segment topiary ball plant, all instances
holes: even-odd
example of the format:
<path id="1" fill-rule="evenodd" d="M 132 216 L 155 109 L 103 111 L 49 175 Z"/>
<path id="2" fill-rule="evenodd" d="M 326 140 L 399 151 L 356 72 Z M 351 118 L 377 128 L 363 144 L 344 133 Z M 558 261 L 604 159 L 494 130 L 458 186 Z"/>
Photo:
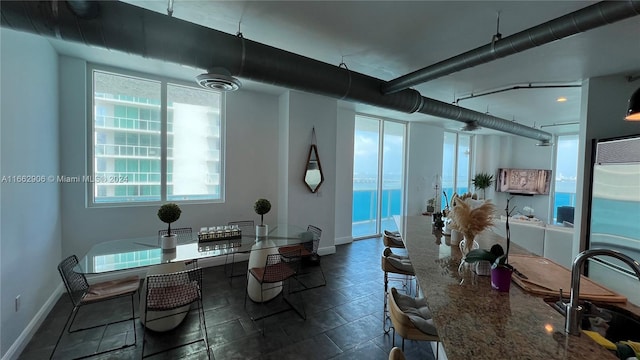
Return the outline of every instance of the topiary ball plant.
<path id="1" fill-rule="evenodd" d="M 158 210 L 157 214 L 159 219 L 168 225 L 167 237 L 171 235 L 171 229 L 170 225 L 179 219 L 181 214 L 181 209 L 177 204 L 173 203 L 166 203 L 161 206 Z"/>
<path id="2" fill-rule="evenodd" d="M 257 200 L 254 204 L 254 209 L 257 214 L 261 216 L 261 227 L 263 224 L 264 226 L 263 221 L 264 214 L 268 213 L 270 211 L 271 207 L 269 200 L 261 198 Z"/>

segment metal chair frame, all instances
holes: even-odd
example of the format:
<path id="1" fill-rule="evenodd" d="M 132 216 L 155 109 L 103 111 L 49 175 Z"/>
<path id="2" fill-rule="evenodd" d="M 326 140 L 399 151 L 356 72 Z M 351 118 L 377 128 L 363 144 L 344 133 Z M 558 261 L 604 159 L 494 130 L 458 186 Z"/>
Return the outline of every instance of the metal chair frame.
<path id="1" fill-rule="evenodd" d="M 226 256 L 225 261 L 225 265 L 224 269 L 225 273 L 229 279 L 231 285 L 234 277 L 247 276 L 247 271 L 239 273 L 234 273 L 235 258 L 235 254 L 249 254 L 250 250 L 233 251 Z M 228 225 L 237 225 L 243 232 L 247 229 L 253 230 L 255 224 L 253 220 L 246 220 L 242 221 L 234 221 L 228 222 Z M 230 270 L 227 274 L 227 268 L 230 262 Z M 229 258 L 231 255 L 231 260 L 229 263 Z"/>
<path id="2" fill-rule="evenodd" d="M 398 291 L 393 287 L 388 295 L 391 317 L 393 333 L 392 338 L 392 346 L 395 347 L 395 335 L 397 331 L 402 339 L 402 351 L 404 351 L 404 346 L 405 338 L 411 340 L 436 342 L 436 360 L 439 358 L 439 348 L 438 344 L 440 340 L 438 335 L 433 335 L 422 332 L 414 326 L 409 318 L 399 307 L 396 302 L 393 294 Z"/>
<path id="3" fill-rule="evenodd" d="M 78 272 L 73 269 L 78 266 L 79 262 L 76 255 L 71 255 L 59 263 L 58 269 L 73 305 L 73 309 L 69 315 L 52 351 L 50 357 L 52 359 L 66 330 L 69 334 L 104 326 L 105 330 L 102 334 L 101 341 L 109 325 L 131 320 L 134 334 L 134 342 L 131 344 L 124 344 L 123 346 L 102 351 L 75 358 L 73 359 L 82 359 L 137 345 L 137 337 L 135 321 L 135 314 L 134 295 L 139 289 L 129 291 L 97 300 L 90 300 L 86 298 L 91 288 L 84 274 Z M 80 308 L 84 306 L 88 305 L 120 298 L 126 296 L 131 296 L 131 317 L 125 319 L 72 330 L 73 323 Z M 134 276 L 123 280 L 133 281 Z M 95 284 L 93 286 L 99 286 L 102 284 L 107 284 L 107 282 Z M 137 280 L 139 287 L 139 277 Z"/>
<path id="4" fill-rule="evenodd" d="M 397 281 L 401 282 L 405 293 L 412 294 L 412 289 L 411 282 L 415 280 L 416 284 L 416 296 L 419 291 L 419 285 L 414 272 L 406 272 L 391 266 L 387 260 L 384 251 L 381 260 L 381 267 L 384 273 L 384 290 L 383 297 L 384 295 L 383 306 L 383 330 L 385 334 L 389 333 L 392 327 L 387 328 L 387 320 L 389 320 L 388 301 L 388 297 L 389 291 L 388 286 L 390 281 Z"/>
<path id="5" fill-rule="evenodd" d="M 280 287 L 283 287 L 280 294 L 285 302 L 289 305 L 289 308 L 269 313 L 264 313 L 259 316 L 252 316 L 247 309 L 248 289 L 246 290 L 244 304 L 245 309 L 254 323 L 262 319 L 262 330 L 263 337 L 265 328 L 264 319 L 287 311 L 294 310 L 301 318 L 306 319 L 306 313 L 304 308 L 304 304 L 301 300 L 302 311 L 298 310 L 284 295 L 284 285 L 280 283 L 288 282 L 288 294 L 292 294 L 290 280 L 296 276 L 299 268 L 300 259 L 300 250 L 298 249 L 288 253 L 284 256 L 278 253 L 267 255 L 264 267 L 249 269 L 249 274 L 259 282 L 260 286 L 260 300 L 262 305 L 266 307 L 266 304 L 263 298 L 264 291 Z M 247 289 L 249 284 L 249 276 L 247 276 Z M 271 286 L 264 287 L 265 284 Z"/>
<path id="6" fill-rule="evenodd" d="M 288 252 L 296 249 L 300 249 L 302 259 L 308 259 L 318 255 L 317 253 L 322 233 L 321 228 L 309 224 L 306 230 L 314 235 L 314 240 L 297 245 L 282 247 L 278 249 L 280 254 L 284 256 Z M 320 284 L 312 286 L 307 286 L 304 282 L 300 281 L 299 277 L 310 273 L 312 271 L 303 272 L 299 273 L 296 279 L 304 288 L 299 291 L 302 291 L 316 288 L 326 286 L 326 278 L 320 262 L 317 266 L 318 267 L 323 280 Z M 304 266 L 304 263 L 301 263 L 301 269 L 316 267 L 314 266 Z"/>
<path id="7" fill-rule="evenodd" d="M 196 267 L 198 263 L 186 264 L 188 270 L 165 274 L 148 275 L 146 279 L 147 283 L 145 294 L 145 318 L 147 323 L 159 320 L 176 315 L 174 311 L 168 315 L 155 318 L 150 320 L 148 317 L 148 311 L 167 311 L 176 309 L 196 303 L 198 308 L 199 327 L 202 333 L 202 337 L 198 339 L 185 343 L 173 346 L 150 354 L 144 355 L 146 339 L 146 334 L 145 327 L 143 327 L 143 343 L 141 355 L 142 359 L 161 353 L 203 341 L 206 348 L 208 359 L 211 358 L 205 317 L 203 304 L 202 281 L 202 268 Z M 190 311 L 189 307 L 185 312 Z"/>

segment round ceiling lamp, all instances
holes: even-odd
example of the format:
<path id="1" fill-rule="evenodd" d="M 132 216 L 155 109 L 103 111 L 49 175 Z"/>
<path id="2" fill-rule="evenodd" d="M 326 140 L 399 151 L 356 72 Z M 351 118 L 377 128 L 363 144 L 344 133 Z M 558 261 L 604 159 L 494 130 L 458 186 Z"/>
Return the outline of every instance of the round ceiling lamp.
<path id="1" fill-rule="evenodd" d="M 467 124 L 458 130 L 465 132 L 470 132 L 475 131 L 481 129 L 477 121 L 470 121 L 465 123 Z"/>
<path id="2" fill-rule="evenodd" d="M 223 68 L 214 68 L 205 73 L 201 74 L 196 77 L 198 84 L 204 88 L 227 92 L 228 91 L 233 91 L 238 90 L 241 86 L 241 82 L 236 78 L 232 76 L 229 71 Z"/>
<path id="3" fill-rule="evenodd" d="M 540 140 L 539 142 L 534 145 L 544 147 L 552 146 L 554 144 L 549 140 Z"/>
<path id="4" fill-rule="evenodd" d="M 640 88 L 638 88 L 632 95 L 629 100 L 627 114 L 624 120 L 631 121 L 640 121 Z"/>

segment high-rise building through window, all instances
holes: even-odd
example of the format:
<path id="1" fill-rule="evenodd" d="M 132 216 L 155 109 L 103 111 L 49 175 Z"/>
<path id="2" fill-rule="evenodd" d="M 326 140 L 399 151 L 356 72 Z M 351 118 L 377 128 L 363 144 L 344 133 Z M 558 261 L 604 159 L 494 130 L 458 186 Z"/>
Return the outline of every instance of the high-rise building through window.
<path id="1" fill-rule="evenodd" d="M 213 91 L 171 83 L 163 79 L 146 78 L 92 69 L 93 99 L 93 117 L 91 122 L 93 147 L 90 156 L 92 173 L 90 179 L 92 204 L 200 200 L 215 201 L 222 200 L 223 190 L 222 162 L 223 158 L 223 123 L 221 113 L 221 94 Z"/>

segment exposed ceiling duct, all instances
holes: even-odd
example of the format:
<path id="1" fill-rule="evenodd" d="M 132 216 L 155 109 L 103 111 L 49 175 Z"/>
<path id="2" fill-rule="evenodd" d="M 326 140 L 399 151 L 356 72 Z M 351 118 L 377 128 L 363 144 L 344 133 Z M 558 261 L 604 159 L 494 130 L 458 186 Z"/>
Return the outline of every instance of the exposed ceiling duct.
<path id="1" fill-rule="evenodd" d="M 603 1 L 501 39 L 410 73 L 389 81 L 380 89 L 383 93 L 388 94 L 403 90 L 422 83 L 507 56 L 539 46 L 582 32 L 632 17 L 640 14 L 640 1 L 633 0 L 625 1 Z"/>
<path id="2" fill-rule="evenodd" d="M 116 1 L 92 2 L 90 16 L 81 16 L 71 9 L 78 9 L 81 2 L 75 1 L 72 8 L 56 1 L 3 1 L 1 8 L 1 26 L 47 36 L 180 64 L 201 69 L 224 68 L 235 76 L 260 82 L 407 113 L 417 112 L 467 123 L 476 121 L 482 127 L 496 130 L 541 141 L 548 141 L 553 138 L 550 133 L 529 127 L 507 120 L 424 97 L 412 88 L 385 95 L 379 91 L 386 81 L 249 40 L 125 3 Z M 98 3 L 98 11 L 93 11 Z"/>

